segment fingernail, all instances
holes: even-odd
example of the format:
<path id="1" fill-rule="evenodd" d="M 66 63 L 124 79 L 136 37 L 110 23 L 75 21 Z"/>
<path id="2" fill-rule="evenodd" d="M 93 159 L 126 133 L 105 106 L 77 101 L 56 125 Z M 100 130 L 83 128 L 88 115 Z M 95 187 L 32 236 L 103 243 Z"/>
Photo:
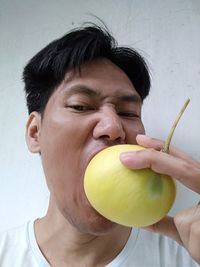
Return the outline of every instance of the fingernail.
<path id="1" fill-rule="evenodd" d="M 127 152 L 122 152 L 120 155 L 120 159 L 126 160 L 127 159 L 133 156 L 136 152 L 137 151 L 129 151 Z"/>
<path id="2" fill-rule="evenodd" d="M 142 134 L 138 134 L 137 137 L 141 138 L 148 141 L 148 140 L 152 140 L 152 138 L 146 135 Z"/>

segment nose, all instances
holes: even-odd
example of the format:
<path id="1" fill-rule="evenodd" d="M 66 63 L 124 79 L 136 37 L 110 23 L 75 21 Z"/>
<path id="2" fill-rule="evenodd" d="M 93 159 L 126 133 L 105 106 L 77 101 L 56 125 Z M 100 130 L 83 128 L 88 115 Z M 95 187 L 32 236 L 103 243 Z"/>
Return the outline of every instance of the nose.
<path id="1" fill-rule="evenodd" d="M 108 141 L 114 141 L 119 143 L 123 143 L 125 139 L 125 133 L 121 119 L 115 111 L 111 108 L 108 108 L 103 111 L 102 111 L 99 116 L 98 121 L 94 129 L 93 134 L 94 138 L 97 139 L 102 138 L 100 139 L 105 139 Z"/>

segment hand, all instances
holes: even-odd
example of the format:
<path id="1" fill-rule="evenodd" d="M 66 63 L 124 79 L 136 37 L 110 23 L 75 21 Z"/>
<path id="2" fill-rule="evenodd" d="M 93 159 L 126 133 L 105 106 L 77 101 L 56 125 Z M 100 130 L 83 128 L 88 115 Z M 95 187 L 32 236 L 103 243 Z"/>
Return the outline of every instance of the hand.
<path id="1" fill-rule="evenodd" d="M 125 153 L 121 154 L 121 160 L 123 164 L 132 169 L 150 168 L 156 172 L 168 175 L 176 179 L 192 190 L 200 194 L 200 163 L 190 157 L 186 154 L 179 150 L 171 147 L 169 154 L 162 152 L 164 146 L 164 142 L 142 135 L 138 135 L 136 139 L 138 144 L 147 148 L 146 150 Z M 194 260 L 200 263 L 200 204 L 192 208 L 180 212 L 174 216 L 174 218 L 167 216 L 156 224 L 144 228 L 145 229 L 165 235 L 173 239 L 186 248 Z"/>

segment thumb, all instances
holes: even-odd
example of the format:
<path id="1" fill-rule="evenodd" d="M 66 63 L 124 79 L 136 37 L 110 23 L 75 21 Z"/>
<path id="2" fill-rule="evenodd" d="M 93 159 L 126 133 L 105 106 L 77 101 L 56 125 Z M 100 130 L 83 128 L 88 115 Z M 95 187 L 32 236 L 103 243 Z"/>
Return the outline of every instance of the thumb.
<path id="1" fill-rule="evenodd" d="M 175 225 L 173 217 L 167 216 L 163 218 L 163 219 L 156 223 L 152 225 L 145 227 L 143 227 L 143 229 L 156 233 L 161 234 L 167 236 L 172 239 L 179 243 L 179 244 L 183 246 L 183 244 L 181 240 L 180 236 Z"/>

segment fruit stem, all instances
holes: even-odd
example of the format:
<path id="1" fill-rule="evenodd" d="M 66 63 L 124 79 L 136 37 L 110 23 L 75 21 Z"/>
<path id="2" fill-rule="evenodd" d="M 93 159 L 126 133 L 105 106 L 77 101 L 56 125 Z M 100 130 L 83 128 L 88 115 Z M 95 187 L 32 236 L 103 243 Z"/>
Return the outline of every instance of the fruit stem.
<path id="1" fill-rule="evenodd" d="M 190 101 L 189 97 L 185 102 L 182 108 L 176 118 L 173 124 L 169 133 L 163 149 L 162 151 L 166 153 L 169 153 L 169 149 L 171 141 L 172 138 L 177 125 L 180 119 L 184 112 Z"/>

